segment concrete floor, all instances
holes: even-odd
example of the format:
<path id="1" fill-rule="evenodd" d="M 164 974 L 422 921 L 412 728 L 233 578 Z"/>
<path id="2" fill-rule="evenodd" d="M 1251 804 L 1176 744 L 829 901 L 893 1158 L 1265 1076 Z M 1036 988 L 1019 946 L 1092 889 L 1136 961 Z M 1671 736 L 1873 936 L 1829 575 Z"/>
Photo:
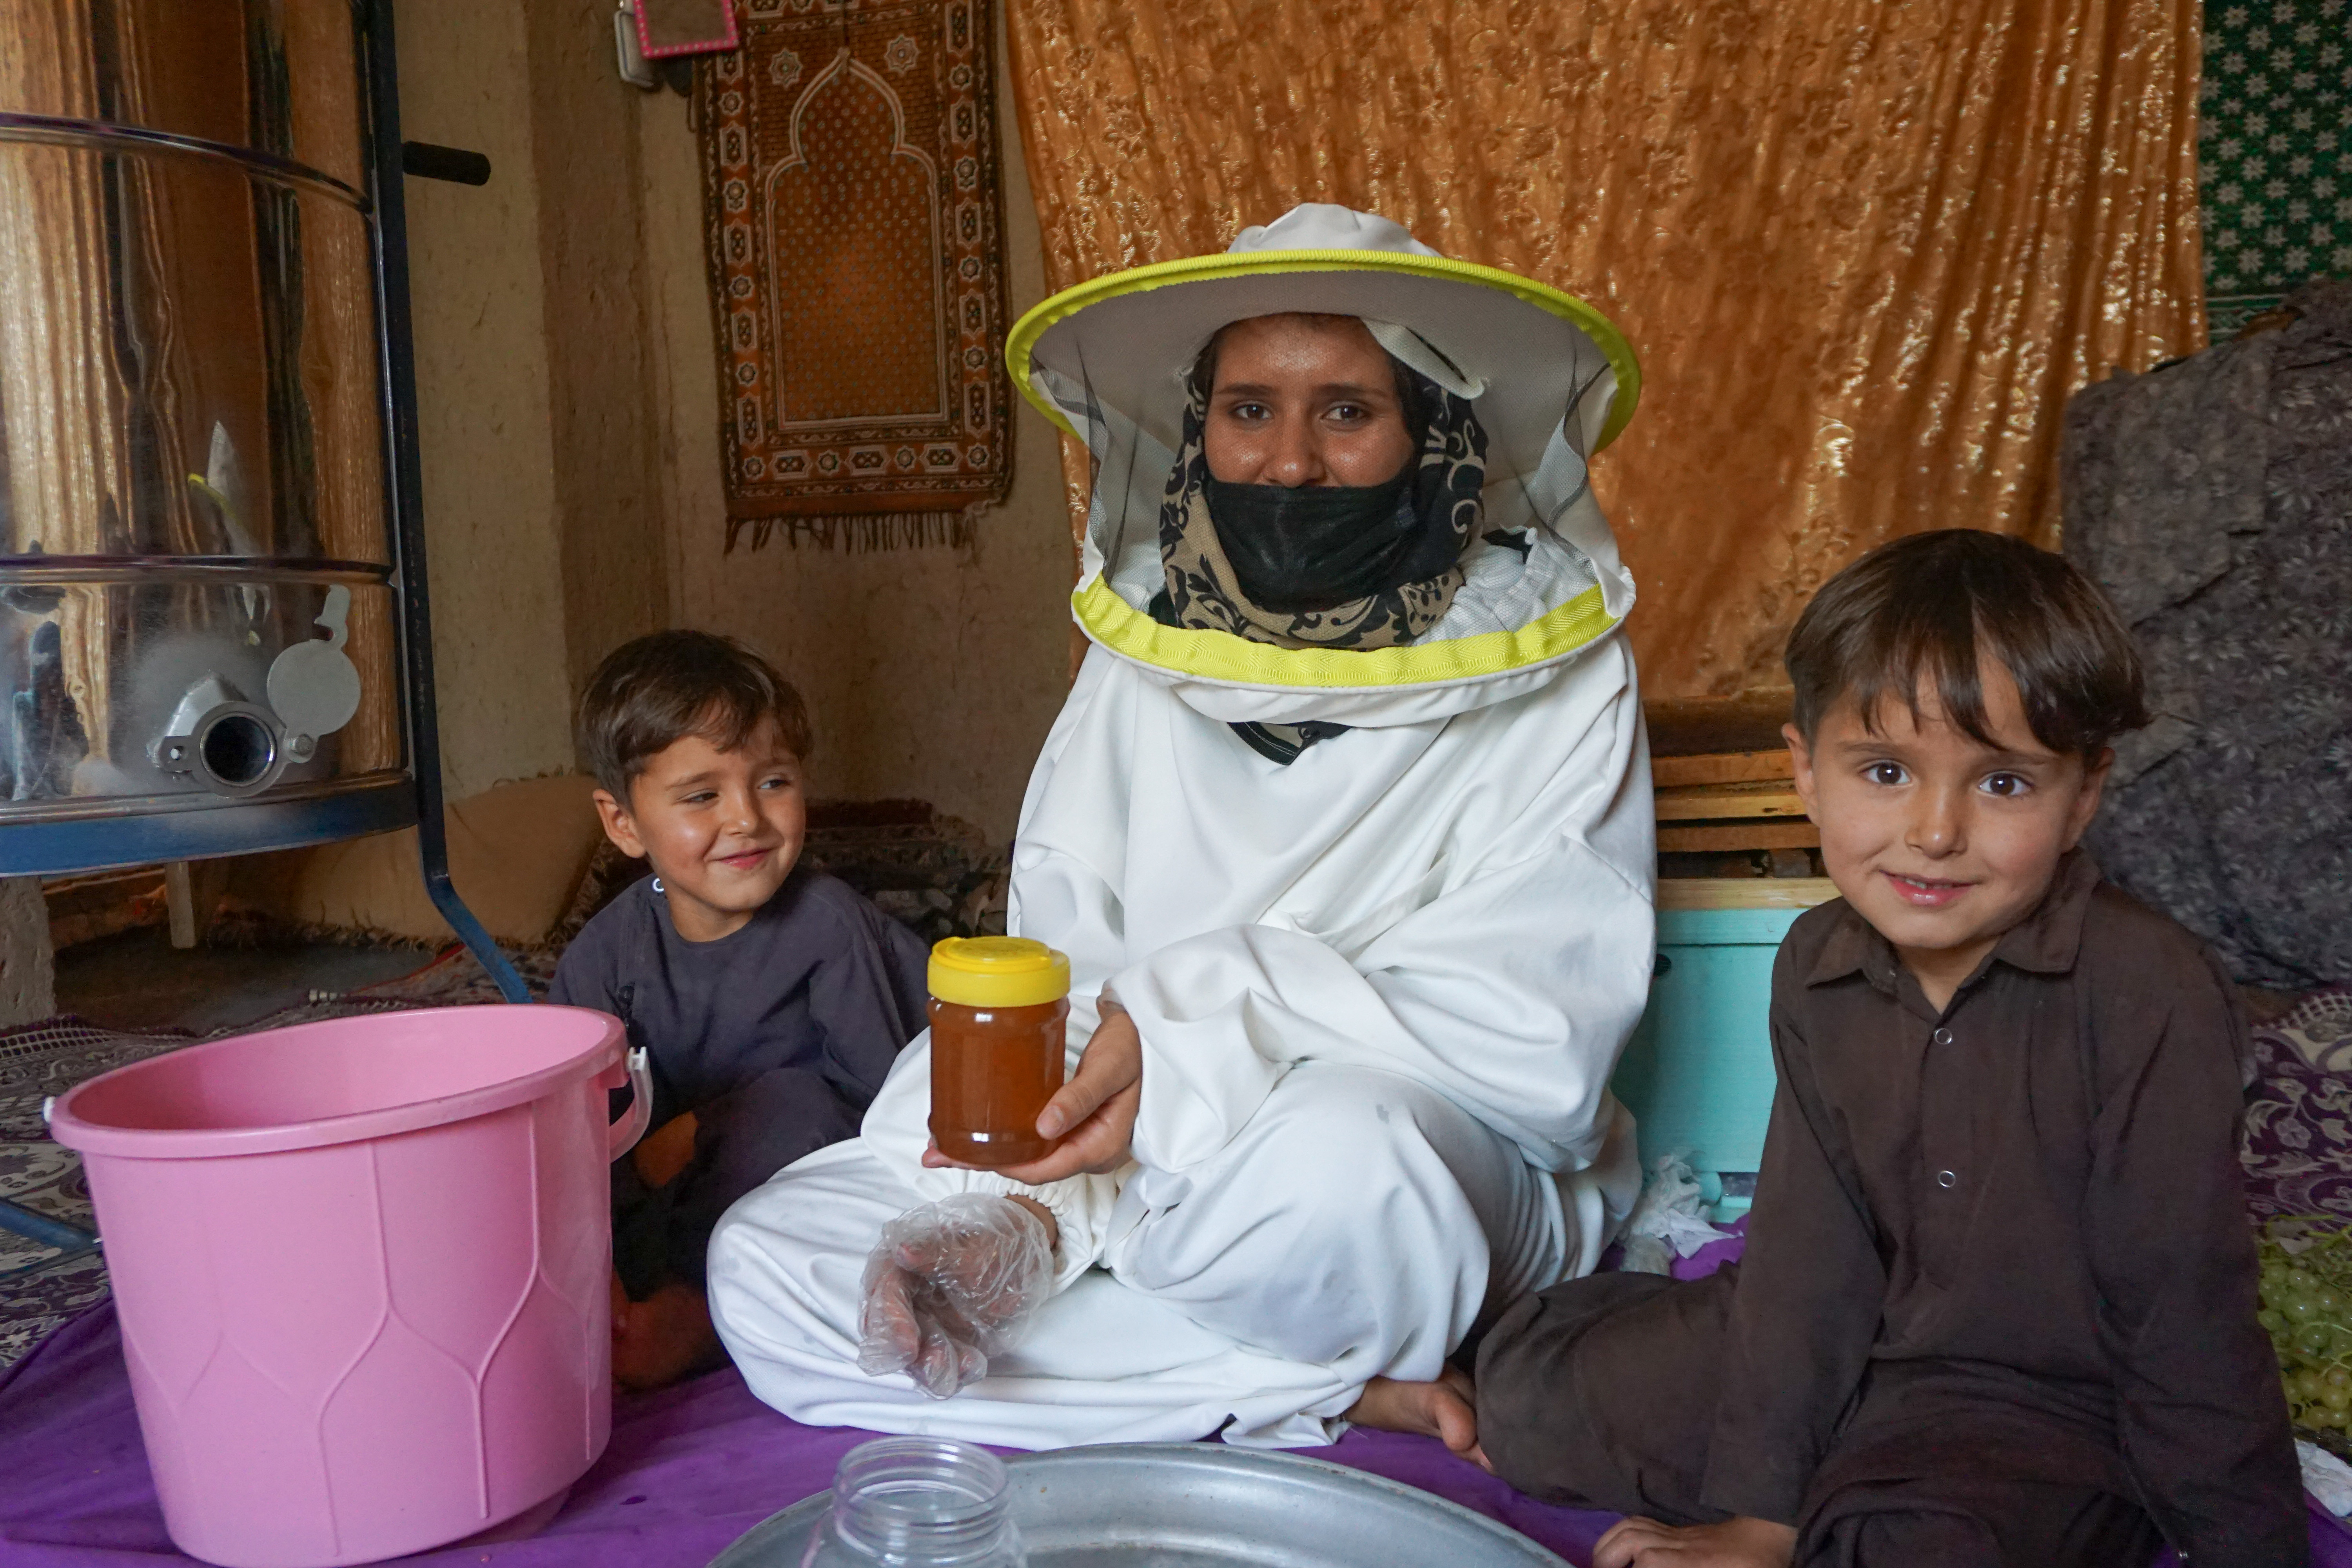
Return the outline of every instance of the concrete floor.
<path id="1" fill-rule="evenodd" d="M 76 944 L 57 954 L 56 1005 L 59 1014 L 75 1014 L 102 1027 L 129 1031 L 178 1027 L 200 1033 L 242 1025 L 308 999 L 312 991 L 343 992 L 398 978 L 422 968 L 435 956 L 427 950 L 366 948 L 329 945 L 278 947 L 203 946 L 183 951 L 171 947 L 165 928 L 149 927 Z"/>

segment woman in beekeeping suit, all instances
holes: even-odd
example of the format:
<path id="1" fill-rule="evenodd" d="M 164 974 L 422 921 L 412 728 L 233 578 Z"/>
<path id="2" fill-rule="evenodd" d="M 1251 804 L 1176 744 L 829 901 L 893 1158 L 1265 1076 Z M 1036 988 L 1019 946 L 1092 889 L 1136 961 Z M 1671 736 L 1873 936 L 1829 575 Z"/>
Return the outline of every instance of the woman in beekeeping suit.
<path id="1" fill-rule="evenodd" d="M 1586 459 L 1631 417 L 1638 374 L 1620 334 L 1584 303 L 1505 272 L 1442 258 L 1385 218 L 1309 205 L 1211 255 L 1097 279 L 1040 305 L 1011 335 L 1013 377 L 1050 418 L 1087 438 L 1097 469 L 1075 615 L 1093 644 L 1027 787 L 1013 859 L 1010 928 L 1069 955 L 1073 1077 L 1040 1123 L 1064 1143 L 1038 1164 L 1002 1173 L 951 1167 L 928 1144 L 929 1038 L 905 1051 L 856 1140 L 810 1155 L 738 1204 L 713 1238 L 709 1275 L 713 1318 L 754 1392 L 797 1420 L 1022 1446 L 1203 1437 L 1275 1447 L 1327 1443 L 1343 1418 L 1430 1431 L 1469 1452 L 1473 1420 L 1447 1354 L 1517 1295 L 1590 1270 L 1640 1184 L 1630 1121 L 1605 1085 L 1645 1000 L 1654 944 L 1652 800 L 1633 662 L 1620 627 L 1634 593 L 1586 481 Z"/>

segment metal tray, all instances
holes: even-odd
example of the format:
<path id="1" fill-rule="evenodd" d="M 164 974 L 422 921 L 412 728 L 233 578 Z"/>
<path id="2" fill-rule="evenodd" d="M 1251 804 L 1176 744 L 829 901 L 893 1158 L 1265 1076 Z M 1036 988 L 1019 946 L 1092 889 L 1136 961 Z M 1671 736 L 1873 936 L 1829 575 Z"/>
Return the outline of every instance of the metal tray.
<path id="1" fill-rule="evenodd" d="M 1087 1447 L 1008 1459 L 1015 1514 L 1034 1568 L 1564 1568 L 1563 1560 L 1504 1525 L 1416 1489 L 1318 1459 L 1213 1445 L 1157 1444 Z M 797 1568 L 810 1535 L 830 1509 L 829 1491 L 808 1498 L 756 1526 L 713 1560 L 709 1568 Z"/>

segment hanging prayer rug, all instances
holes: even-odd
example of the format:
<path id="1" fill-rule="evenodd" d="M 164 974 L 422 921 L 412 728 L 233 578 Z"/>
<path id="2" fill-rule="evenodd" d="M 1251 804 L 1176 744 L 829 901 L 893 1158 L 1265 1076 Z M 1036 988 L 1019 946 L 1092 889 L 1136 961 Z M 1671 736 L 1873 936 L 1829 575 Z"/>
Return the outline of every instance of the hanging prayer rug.
<path id="1" fill-rule="evenodd" d="M 1004 497 L 1010 476 L 1010 388 L 1001 358 L 1006 319 L 990 0 L 742 0 L 742 48 L 715 58 L 697 75 L 709 265 L 718 352 L 729 549 L 749 524 L 755 548 L 780 527 L 788 542 L 871 548 L 967 541 L 973 515 Z"/>

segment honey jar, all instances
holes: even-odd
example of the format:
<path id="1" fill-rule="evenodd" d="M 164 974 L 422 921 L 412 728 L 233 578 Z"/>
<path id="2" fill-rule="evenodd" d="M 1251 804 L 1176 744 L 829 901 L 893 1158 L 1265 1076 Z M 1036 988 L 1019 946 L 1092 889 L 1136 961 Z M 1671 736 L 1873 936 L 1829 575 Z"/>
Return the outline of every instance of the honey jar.
<path id="1" fill-rule="evenodd" d="M 1065 1080 L 1070 966 L 1066 955 L 1033 940 L 1009 937 L 949 938 L 934 946 L 928 970 L 932 1053 L 930 1131 L 940 1152 L 957 1162 L 987 1169 L 1020 1165 L 1042 1158 L 1059 1142 L 1038 1135 L 1036 1119 Z"/>

